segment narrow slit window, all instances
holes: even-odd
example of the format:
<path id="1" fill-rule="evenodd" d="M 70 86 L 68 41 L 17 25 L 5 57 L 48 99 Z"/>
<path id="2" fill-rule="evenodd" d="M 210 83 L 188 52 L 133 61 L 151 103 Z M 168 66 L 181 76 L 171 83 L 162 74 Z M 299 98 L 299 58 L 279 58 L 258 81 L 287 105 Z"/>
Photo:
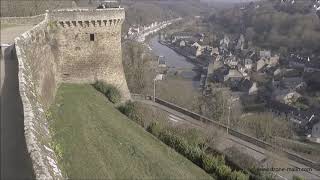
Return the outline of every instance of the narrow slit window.
<path id="1" fill-rule="evenodd" d="M 90 41 L 94 41 L 95 39 L 94 34 L 90 34 Z"/>

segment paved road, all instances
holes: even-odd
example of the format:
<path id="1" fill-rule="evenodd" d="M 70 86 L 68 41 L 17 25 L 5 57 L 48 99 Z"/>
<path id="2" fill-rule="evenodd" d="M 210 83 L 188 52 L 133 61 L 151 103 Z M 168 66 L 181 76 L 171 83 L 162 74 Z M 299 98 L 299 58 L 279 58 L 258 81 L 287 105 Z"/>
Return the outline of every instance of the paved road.
<path id="1" fill-rule="evenodd" d="M 274 161 L 274 167 L 278 167 L 281 166 L 281 168 L 286 168 L 288 167 L 293 168 L 297 167 L 302 168 L 309 168 L 304 165 L 280 156 L 275 154 L 255 145 L 248 142 L 242 140 L 234 136 L 227 136 L 227 135 L 223 137 L 223 143 L 220 143 L 216 148 L 222 152 L 229 147 L 236 147 L 243 152 L 247 154 L 260 161 L 267 159 L 270 156 L 267 154 L 272 154 Z M 147 100 L 143 100 L 135 99 L 138 101 L 150 105 L 168 112 L 168 119 L 175 123 L 181 123 L 188 124 L 195 127 L 204 128 L 208 125 L 183 114 L 167 107 L 151 101 Z M 292 180 L 293 175 L 297 175 L 306 178 L 304 179 L 316 180 L 320 180 L 320 172 L 314 169 L 310 172 L 302 172 L 294 171 L 296 172 L 285 171 L 275 172 L 278 179 L 285 179 Z M 270 168 L 270 161 L 268 160 L 264 164 L 265 167 L 269 165 Z"/>
<path id="2" fill-rule="evenodd" d="M 19 96 L 18 75 L 18 63 L 16 57 L 12 55 L 10 50 L 12 47 L 7 48 L 1 48 L 0 69 L 1 80 L 0 87 L 1 102 L 0 106 L 1 118 L 1 177 L 2 180 L 30 179 L 34 179 L 32 166 L 29 154 L 27 152 L 26 144 L 24 134 L 23 115 L 21 97 Z M 14 37 L 20 34 L 30 28 L 30 26 L 20 26 L 17 28 L 7 28 L 5 31 L 1 30 L 1 43 L 5 43 L 12 44 Z M 13 31 L 6 31 L 11 29 Z"/>

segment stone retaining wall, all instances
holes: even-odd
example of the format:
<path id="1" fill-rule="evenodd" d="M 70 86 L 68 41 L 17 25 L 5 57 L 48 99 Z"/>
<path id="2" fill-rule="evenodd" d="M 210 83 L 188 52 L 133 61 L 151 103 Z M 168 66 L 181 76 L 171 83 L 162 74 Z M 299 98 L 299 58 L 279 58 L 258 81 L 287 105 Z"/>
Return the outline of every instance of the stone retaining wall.
<path id="1" fill-rule="evenodd" d="M 61 172 L 57 164 L 57 158 L 50 146 L 51 139 L 48 122 L 45 113 L 45 108 L 53 99 L 57 85 L 55 78 L 54 67 L 54 61 L 55 57 L 51 51 L 49 44 L 49 38 L 44 35 L 47 30 L 47 18 L 44 21 L 15 39 L 15 46 L 19 67 L 18 79 L 19 77 L 19 87 L 20 95 L 22 100 L 24 116 L 24 128 L 27 148 L 31 158 L 36 179 L 62 179 L 63 177 Z M 51 91 L 48 91 L 50 87 Z"/>

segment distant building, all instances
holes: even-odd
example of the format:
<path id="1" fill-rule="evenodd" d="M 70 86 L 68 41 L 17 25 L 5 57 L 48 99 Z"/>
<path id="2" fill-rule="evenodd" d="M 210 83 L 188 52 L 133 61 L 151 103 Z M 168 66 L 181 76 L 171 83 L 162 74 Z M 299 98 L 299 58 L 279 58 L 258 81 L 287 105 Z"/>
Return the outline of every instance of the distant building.
<path id="1" fill-rule="evenodd" d="M 277 55 L 273 56 L 265 60 L 266 64 L 273 66 L 277 65 L 278 63 L 279 65 L 279 57 L 280 56 Z"/>
<path id="2" fill-rule="evenodd" d="M 257 94 L 258 90 L 257 83 L 255 82 L 253 82 L 252 85 L 248 91 L 248 94 L 251 95 Z"/>
<path id="3" fill-rule="evenodd" d="M 245 59 L 243 65 L 244 63 L 244 67 L 248 70 L 251 70 L 253 65 L 253 63 L 251 59 Z"/>
<path id="4" fill-rule="evenodd" d="M 185 47 L 186 46 L 186 42 L 183 40 L 181 40 L 179 44 L 180 47 Z"/>
<path id="5" fill-rule="evenodd" d="M 260 71 L 266 64 L 264 60 L 262 59 L 261 59 L 257 61 L 256 64 L 255 69 L 256 71 Z"/>
<path id="6" fill-rule="evenodd" d="M 272 101 L 268 102 L 268 107 L 273 110 L 272 111 L 277 113 L 279 115 L 283 115 L 290 119 L 291 121 L 297 125 L 300 129 L 309 139 L 310 140 L 315 142 L 320 143 L 320 133 L 319 135 L 320 130 L 319 125 L 320 127 L 320 110 L 318 109 L 314 109 L 302 110 L 286 104 L 271 100 Z"/>
<path id="7" fill-rule="evenodd" d="M 301 96 L 298 92 L 286 89 L 284 90 L 279 90 L 279 89 L 274 91 L 274 96 L 277 101 L 281 103 L 283 103 L 289 105 L 290 105 L 297 101 Z"/>
<path id="8" fill-rule="evenodd" d="M 273 72 L 273 76 L 280 76 L 282 71 L 280 70 L 282 69 L 278 68 Z"/>
<path id="9" fill-rule="evenodd" d="M 263 50 L 264 51 L 260 51 L 260 58 L 268 58 L 266 59 L 271 58 L 271 51 Z"/>
<path id="10" fill-rule="evenodd" d="M 224 81 L 229 87 L 234 88 L 238 88 L 239 84 L 243 78 L 243 76 L 238 70 L 234 69 L 229 69 L 229 70 L 228 74 L 224 76 Z"/>
<path id="11" fill-rule="evenodd" d="M 253 82 L 248 79 L 242 79 L 240 83 L 239 84 L 238 88 L 239 90 L 244 92 L 248 92 L 251 87 L 252 87 L 253 83 Z"/>
<path id="12" fill-rule="evenodd" d="M 234 69 L 229 69 L 229 70 L 228 74 L 224 76 L 224 81 L 230 80 L 234 81 L 232 80 L 240 80 L 244 77 L 242 75 L 238 70 Z"/>
<path id="13" fill-rule="evenodd" d="M 317 143 L 320 143 L 320 121 L 318 121 L 313 125 L 311 135 L 311 139 L 309 139 Z"/>
<path id="14" fill-rule="evenodd" d="M 194 38 L 194 41 L 201 42 L 205 41 L 204 40 L 204 34 L 202 33 L 199 33 L 195 34 L 193 38 Z"/>
<path id="15" fill-rule="evenodd" d="M 223 36 L 225 37 L 221 40 L 220 41 L 219 45 L 220 43 L 220 49 L 223 53 L 224 52 L 228 51 L 230 40 L 230 38 L 226 35 Z"/>
<path id="16" fill-rule="evenodd" d="M 196 42 L 191 45 L 192 54 L 196 56 L 197 57 L 201 55 L 202 55 L 203 50 L 201 45 L 198 43 Z"/>
<path id="17" fill-rule="evenodd" d="M 239 50 L 243 50 L 244 48 L 245 39 L 243 35 L 241 34 L 237 42 L 236 49 Z"/>
<path id="18" fill-rule="evenodd" d="M 306 86 L 305 82 L 304 82 L 302 77 L 292 77 L 288 78 L 284 78 L 280 81 L 281 85 L 281 87 L 286 89 L 295 90 L 300 89 Z"/>
<path id="19" fill-rule="evenodd" d="M 236 67 L 238 64 L 238 62 L 235 56 L 231 56 L 226 58 L 225 59 L 224 63 L 226 64 L 231 68 L 236 68 Z"/>
<path id="20" fill-rule="evenodd" d="M 213 48 L 212 51 L 212 55 L 219 55 L 219 49 L 217 48 Z"/>

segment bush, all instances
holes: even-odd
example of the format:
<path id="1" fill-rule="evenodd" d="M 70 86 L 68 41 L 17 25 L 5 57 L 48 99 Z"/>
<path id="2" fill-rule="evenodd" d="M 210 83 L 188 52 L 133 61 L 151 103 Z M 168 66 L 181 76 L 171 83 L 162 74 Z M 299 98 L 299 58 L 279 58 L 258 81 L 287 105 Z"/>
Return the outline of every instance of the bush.
<path id="1" fill-rule="evenodd" d="M 247 175 L 240 171 L 233 171 L 231 174 L 230 179 L 233 180 L 249 180 L 249 179 L 248 175 Z"/>
<path id="2" fill-rule="evenodd" d="M 202 166 L 205 171 L 209 173 L 214 173 L 216 170 L 218 166 L 218 159 L 215 157 L 211 155 L 204 154 L 202 158 Z"/>
<path id="3" fill-rule="evenodd" d="M 188 136 L 184 136 L 184 134 L 180 134 L 176 131 L 166 127 L 162 124 L 158 122 L 153 122 L 147 127 L 147 131 L 157 137 L 157 138 L 176 151 L 187 158 L 194 163 L 206 171 L 206 172 L 218 177 L 218 179 L 241 180 L 248 180 L 249 176 L 240 171 L 232 171 L 230 167 L 225 164 L 225 159 L 223 155 L 214 156 L 211 154 L 207 154 L 203 151 L 198 143 L 193 143 L 199 141 L 188 141 Z M 125 114 L 131 114 L 130 105 L 126 105 L 130 107 L 124 107 L 119 110 Z"/>
<path id="4" fill-rule="evenodd" d="M 147 131 L 149 132 L 160 139 L 161 140 L 159 137 L 161 132 L 163 131 L 163 126 L 158 122 L 153 122 L 148 126 Z"/>
<path id="5" fill-rule="evenodd" d="M 293 178 L 293 180 L 304 180 L 304 178 L 299 176 L 294 175 Z"/>
<path id="6" fill-rule="evenodd" d="M 222 165 L 217 167 L 217 171 L 216 172 L 220 180 L 221 179 L 228 179 L 228 177 L 230 177 L 232 172 L 231 168 L 225 165 Z"/>
<path id="7" fill-rule="evenodd" d="M 135 106 L 133 102 L 129 101 L 125 103 L 125 104 L 118 107 L 118 110 L 125 115 L 131 119 L 133 118 L 131 118 L 135 113 Z"/>
<path id="8" fill-rule="evenodd" d="M 120 102 L 121 98 L 121 97 L 120 93 L 118 89 L 112 85 L 104 83 L 105 82 L 97 81 L 93 86 L 99 91 L 105 95 L 112 103 L 116 103 Z"/>
<path id="9" fill-rule="evenodd" d="M 194 163 L 201 167 L 202 165 L 202 155 L 205 153 L 199 148 L 201 147 L 195 146 L 189 146 L 189 154 L 187 155 L 188 159 L 192 161 Z"/>

